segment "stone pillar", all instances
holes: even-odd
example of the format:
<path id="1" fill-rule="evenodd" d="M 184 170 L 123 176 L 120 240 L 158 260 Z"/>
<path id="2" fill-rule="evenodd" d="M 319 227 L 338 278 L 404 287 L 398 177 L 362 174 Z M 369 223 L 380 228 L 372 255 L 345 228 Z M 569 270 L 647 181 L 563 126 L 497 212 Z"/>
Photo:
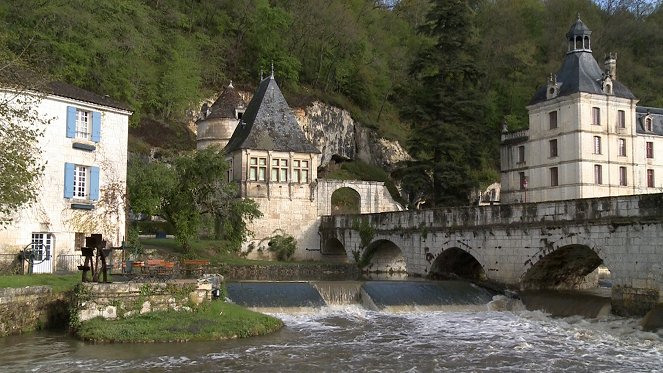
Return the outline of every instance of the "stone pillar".
<path id="1" fill-rule="evenodd" d="M 643 289 L 617 285 L 612 287 L 611 296 L 612 313 L 620 316 L 639 317 L 646 315 L 650 311 L 655 308 L 660 301 L 659 296 L 659 291 L 656 289 Z"/>

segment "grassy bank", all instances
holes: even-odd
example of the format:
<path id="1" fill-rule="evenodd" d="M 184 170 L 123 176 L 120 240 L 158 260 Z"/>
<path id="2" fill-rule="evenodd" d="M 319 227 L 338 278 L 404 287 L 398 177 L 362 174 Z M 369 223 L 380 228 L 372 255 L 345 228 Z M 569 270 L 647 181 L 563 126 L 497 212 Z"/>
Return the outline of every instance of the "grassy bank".
<path id="1" fill-rule="evenodd" d="M 67 274 L 63 275 L 49 274 L 33 274 L 31 275 L 0 275 L 0 288 L 19 288 L 28 286 L 47 285 L 52 287 L 54 292 L 61 292 L 73 289 L 74 286 L 81 281 L 81 274 Z"/>
<path id="2" fill-rule="evenodd" d="M 240 306 L 219 301 L 213 301 L 202 305 L 193 311 L 170 311 L 156 312 L 138 315 L 118 320 L 108 320 L 97 318 L 83 322 L 77 332 L 78 336 L 84 340 L 99 343 L 133 343 L 206 341 L 248 337 L 262 335 L 276 331 L 284 325 L 279 319 L 248 310 Z"/>

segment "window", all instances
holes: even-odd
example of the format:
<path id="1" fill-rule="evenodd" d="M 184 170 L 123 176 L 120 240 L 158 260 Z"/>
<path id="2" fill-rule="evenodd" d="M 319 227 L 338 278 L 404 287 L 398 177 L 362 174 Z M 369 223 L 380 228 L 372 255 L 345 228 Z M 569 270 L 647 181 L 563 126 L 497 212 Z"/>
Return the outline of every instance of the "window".
<path id="1" fill-rule="evenodd" d="M 52 241 L 51 239 L 51 235 L 47 233 L 32 233 L 31 251 L 33 255 L 33 259 L 37 261 L 41 261 L 50 259 L 51 255 L 51 245 Z"/>
<path id="2" fill-rule="evenodd" d="M 267 166 L 266 158 L 262 157 L 251 157 L 249 161 L 249 181 L 265 181 L 266 177 L 266 164 Z"/>
<path id="3" fill-rule="evenodd" d="M 83 110 L 72 106 L 67 106 L 67 117 L 66 134 L 68 138 L 71 138 L 85 140 L 90 140 L 96 142 L 100 142 L 101 126 L 101 113 L 99 112 Z"/>
<path id="4" fill-rule="evenodd" d="M 552 111 L 554 112 L 549 112 L 549 129 L 556 129 L 558 125 L 557 122 L 557 111 Z"/>
<path id="5" fill-rule="evenodd" d="M 309 161 L 305 160 L 293 160 L 293 168 L 292 181 L 298 183 L 308 183 Z"/>
<path id="6" fill-rule="evenodd" d="M 594 154 L 601 154 L 601 137 L 599 136 L 594 136 L 594 146 L 593 151 L 594 149 Z"/>
<path id="7" fill-rule="evenodd" d="M 594 174 L 595 184 L 602 184 L 602 166 L 600 165 L 594 165 Z"/>
<path id="8" fill-rule="evenodd" d="M 558 156 L 557 139 L 554 139 L 549 141 L 549 150 L 550 156 L 551 158 L 556 157 Z"/>
<path id="9" fill-rule="evenodd" d="M 618 128 L 622 128 L 622 129 L 626 127 L 625 118 L 625 111 L 621 110 L 618 110 Z"/>
<path id="10" fill-rule="evenodd" d="M 622 138 L 619 138 L 618 141 L 618 155 L 621 156 L 626 156 L 626 140 Z"/>
<path id="11" fill-rule="evenodd" d="M 592 124 L 596 125 L 600 125 L 601 124 L 600 117 L 600 108 L 596 107 L 593 107 L 592 110 Z"/>
<path id="12" fill-rule="evenodd" d="M 651 132 L 653 131 L 652 119 L 651 117 L 647 117 L 645 120 L 645 127 L 646 131 Z"/>
<path id="13" fill-rule="evenodd" d="M 65 163 L 65 167 L 64 194 L 65 198 L 69 198 L 89 200 L 99 200 L 99 168 L 90 166 L 78 165 L 71 163 Z"/>
<path id="14" fill-rule="evenodd" d="M 518 163 L 524 163 L 525 161 L 525 146 L 519 146 L 518 149 Z"/>
<path id="15" fill-rule="evenodd" d="M 527 179 L 524 172 L 519 172 L 519 182 L 520 190 L 525 190 L 527 187 Z"/>
<path id="16" fill-rule="evenodd" d="M 232 158 L 228 160 L 227 161 L 228 168 L 227 173 L 227 181 L 229 181 L 229 182 L 233 180 L 233 160 Z"/>
<path id="17" fill-rule="evenodd" d="M 647 187 L 652 188 L 656 187 L 655 186 L 654 174 L 654 170 L 652 169 L 647 169 Z"/>
<path id="18" fill-rule="evenodd" d="M 620 182 L 620 186 L 627 186 L 627 168 L 625 167 L 619 167 L 619 174 Z"/>
<path id="19" fill-rule="evenodd" d="M 654 157 L 654 155 L 653 142 L 646 142 L 646 158 L 651 159 L 655 158 Z"/>
<path id="20" fill-rule="evenodd" d="M 550 169 L 550 185 L 553 186 L 557 186 L 559 185 L 558 174 L 558 169 L 557 167 L 553 167 L 551 168 Z"/>
<path id="21" fill-rule="evenodd" d="M 270 180 L 274 182 L 288 182 L 288 159 L 272 159 L 271 178 Z"/>

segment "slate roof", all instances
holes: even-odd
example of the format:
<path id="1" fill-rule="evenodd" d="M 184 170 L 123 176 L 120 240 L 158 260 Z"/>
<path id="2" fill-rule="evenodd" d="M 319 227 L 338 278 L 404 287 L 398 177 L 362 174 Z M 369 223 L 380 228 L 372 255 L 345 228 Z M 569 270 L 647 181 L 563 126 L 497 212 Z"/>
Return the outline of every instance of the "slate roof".
<path id="1" fill-rule="evenodd" d="M 261 81 L 240 122 L 225 149 L 226 152 L 232 152 L 241 149 L 250 149 L 305 153 L 320 153 L 320 151 L 307 140 L 273 77 L 269 77 Z"/>
<path id="2" fill-rule="evenodd" d="M 576 22 L 574 23 L 566 34 L 567 38 L 570 38 L 571 36 L 580 35 L 589 35 L 592 33 L 590 29 L 582 22 L 579 15 L 578 16 Z"/>
<path id="3" fill-rule="evenodd" d="M 231 83 L 223 91 L 214 103 L 210 106 L 210 114 L 204 119 L 227 118 L 235 119 L 236 117 L 235 109 L 242 109 L 246 107 L 246 103 Z"/>
<path id="4" fill-rule="evenodd" d="M 129 111 L 131 109 L 125 104 L 120 103 L 111 99 L 107 96 L 103 96 L 93 92 L 89 91 L 83 89 L 67 83 L 57 81 L 46 83 L 45 93 L 51 93 L 58 96 L 69 98 L 119 109 Z"/>
<path id="5" fill-rule="evenodd" d="M 636 133 L 641 134 L 652 134 L 656 135 L 663 136 L 663 108 L 655 108 L 651 107 L 637 106 L 636 109 Z M 646 131 L 645 126 L 645 118 L 648 114 L 652 119 L 652 131 Z"/>

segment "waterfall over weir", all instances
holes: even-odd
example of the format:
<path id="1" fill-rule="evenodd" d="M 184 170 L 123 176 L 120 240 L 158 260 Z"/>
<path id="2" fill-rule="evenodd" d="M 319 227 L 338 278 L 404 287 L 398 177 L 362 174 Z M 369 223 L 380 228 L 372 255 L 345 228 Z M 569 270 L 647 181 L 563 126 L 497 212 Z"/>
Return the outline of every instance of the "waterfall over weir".
<path id="1" fill-rule="evenodd" d="M 322 282 L 247 282 L 229 283 L 227 287 L 229 299 L 237 304 L 262 311 L 305 312 L 328 305 L 348 305 L 357 304 L 371 310 L 382 310 L 392 312 L 402 312 L 428 310 L 484 310 L 495 294 L 485 289 L 464 281 L 330 281 Z"/>

